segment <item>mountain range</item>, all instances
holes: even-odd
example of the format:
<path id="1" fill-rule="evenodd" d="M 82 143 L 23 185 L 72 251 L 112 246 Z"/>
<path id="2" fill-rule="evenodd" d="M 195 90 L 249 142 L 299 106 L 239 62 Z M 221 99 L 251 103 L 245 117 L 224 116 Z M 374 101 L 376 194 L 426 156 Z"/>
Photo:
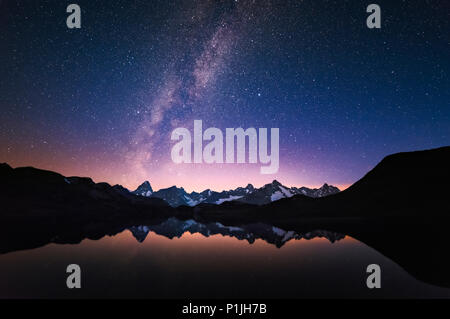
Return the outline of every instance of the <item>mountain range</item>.
<path id="1" fill-rule="evenodd" d="M 77 243 L 85 238 L 96 239 L 128 229 L 132 230 L 138 240 L 144 240 L 148 230 L 170 237 L 179 235 L 183 229 L 193 232 L 228 235 L 240 238 L 261 238 L 279 246 L 292 236 L 314 236 L 313 230 L 326 230 L 330 233 L 321 235 L 330 240 L 338 240 L 331 233 L 345 234 L 363 242 L 396 262 L 417 278 L 433 283 L 450 287 L 449 259 L 444 257 L 450 243 L 448 232 L 450 221 L 450 202 L 448 182 L 450 178 L 450 146 L 428 150 L 398 153 L 387 156 L 363 177 L 347 189 L 329 196 L 322 196 L 329 186 L 325 185 L 316 191 L 316 197 L 310 196 L 299 189 L 285 187 L 276 181 L 257 189 L 250 185 L 227 192 L 215 192 L 208 190 L 198 193 L 187 194 L 183 189 L 175 187 L 154 192 L 149 183 L 145 183 L 132 193 L 120 185 L 111 186 L 106 183 L 95 183 L 89 178 L 64 176 L 58 173 L 29 167 L 13 168 L 6 164 L 0 164 L 0 254 L 8 252 L 39 247 L 51 242 L 60 243 Z M 180 222 L 172 227 L 172 232 L 163 229 L 168 225 L 165 221 L 176 217 Z M 266 229 L 249 229 L 255 224 L 271 225 Z M 255 205 L 261 198 L 268 203 L 263 205 Z M 200 202 L 195 206 L 185 205 L 191 201 Z M 173 194 L 173 198 L 160 199 L 167 194 Z M 236 199 L 230 196 L 243 196 Z"/>
<path id="2" fill-rule="evenodd" d="M 336 188 L 326 184 L 318 189 L 287 187 L 275 181 L 260 188 L 254 188 L 251 184 L 234 190 L 219 192 L 208 190 L 188 194 L 183 188 L 173 187 L 154 191 L 149 182 L 145 182 L 132 192 L 119 185 L 111 186 L 106 183 L 96 183 L 85 177 L 67 177 L 54 172 L 28 167 L 11 168 L 7 163 L 0 164 L 0 200 L 2 204 L 0 219 L 13 220 L 32 220 L 44 223 L 47 217 L 55 223 L 56 217 L 65 223 L 76 220 L 79 224 L 96 220 L 104 222 L 110 220 L 128 220 L 132 218 L 165 216 L 189 218 L 218 222 L 237 222 L 288 220 L 293 221 L 308 218 L 324 218 L 416 216 L 447 216 L 449 211 L 448 189 L 450 154 L 450 147 L 442 147 L 436 149 L 421 151 L 399 153 L 387 156 L 361 179 L 345 190 L 341 192 Z"/>
<path id="3" fill-rule="evenodd" d="M 276 180 L 272 181 L 274 182 L 265 185 L 260 188 L 255 188 L 251 183 L 244 187 L 239 187 L 233 190 L 219 192 L 208 189 L 201 192 L 194 192 L 188 193 L 182 188 L 174 186 L 156 191 L 153 190 L 149 182 L 145 180 L 135 191 L 129 192 L 135 195 L 161 199 L 165 201 L 172 207 L 184 206 L 195 206 L 201 203 L 208 204 L 215 204 L 219 205 L 225 202 L 232 201 L 236 201 L 249 204 L 262 205 L 284 198 L 288 198 L 299 194 L 315 198 L 326 196 L 340 192 L 338 188 L 325 183 L 322 187 L 313 189 L 305 187 L 298 188 L 296 187 L 287 187 L 283 185 Z"/>

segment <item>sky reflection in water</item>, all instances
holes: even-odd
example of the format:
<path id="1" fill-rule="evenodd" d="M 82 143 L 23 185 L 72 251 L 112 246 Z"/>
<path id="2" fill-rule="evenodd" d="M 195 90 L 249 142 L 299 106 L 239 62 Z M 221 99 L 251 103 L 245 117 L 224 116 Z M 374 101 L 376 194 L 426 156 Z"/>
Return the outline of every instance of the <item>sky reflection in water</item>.
<path id="1" fill-rule="evenodd" d="M 218 234 L 207 237 L 199 233 L 186 232 L 172 239 L 150 232 L 142 243 L 138 242 L 129 229 L 111 237 L 107 236 L 99 240 L 84 240 L 78 245 L 50 244 L 40 248 L 0 255 L 0 298 L 19 297 L 134 297 L 155 298 L 186 297 L 248 297 L 252 298 L 267 297 L 275 298 L 336 297 L 450 297 L 450 289 L 439 288 L 417 281 L 397 265 L 366 245 L 348 236 L 332 243 L 327 238 L 291 239 L 279 248 L 261 239 L 256 239 L 251 245 L 248 241 Z M 366 266 L 372 263 L 378 263 L 382 269 L 382 290 L 369 290 L 366 286 Z M 82 288 L 77 290 L 66 289 L 66 266 L 72 263 L 80 264 L 82 271 Z"/>

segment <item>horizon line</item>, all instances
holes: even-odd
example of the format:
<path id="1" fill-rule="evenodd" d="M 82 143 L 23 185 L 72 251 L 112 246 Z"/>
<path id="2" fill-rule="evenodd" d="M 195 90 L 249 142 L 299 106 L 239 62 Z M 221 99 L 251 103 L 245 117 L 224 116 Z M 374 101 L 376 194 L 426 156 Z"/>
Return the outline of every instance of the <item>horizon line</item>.
<path id="1" fill-rule="evenodd" d="M 219 193 L 225 191 L 230 191 L 240 187 L 244 188 L 250 184 L 255 188 L 260 188 L 272 183 L 273 181 L 277 181 L 283 186 L 290 188 L 294 187 L 298 188 L 305 187 L 311 189 L 318 189 L 326 184 L 337 188 L 342 191 L 353 185 L 353 183 L 343 184 L 337 184 L 333 183 L 325 182 L 320 185 L 293 185 L 287 186 L 282 183 L 275 178 L 272 182 L 262 184 L 261 186 L 255 186 L 252 182 L 247 182 L 247 185 L 234 188 L 213 189 L 209 187 L 203 187 L 201 191 L 199 188 L 195 189 L 194 188 L 188 189 L 183 186 L 177 186 L 175 183 L 171 186 L 154 189 L 150 181 L 152 179 L 146 179 L 138 184 L 136 189 L 144 183 L 149 182 L 154 192 L 155 192 L 173 187 L 183 188 L 188 194 L 194 192 L 200 193 L 206 190 L 210 190 Z M 61 173 L 48 169 L 35 167 L 30 165 L 22 166 L 17 166 L 15 167 L 6 162 L 0 163 L 0 165 L 5 164 L 14 169 L 21 168 L 31 168 L 40 170 L 47 171 L 59 174 L 64 177 L 73 177 L 88 178 L 92 180 L 95 184 L 102 183 L 106 183 L 112 186 L 118 185 L 125 188 L 131 192 L 135 191 L 128 187 L 118 183 L 112 183 L 105 181 L 96 181 L 93 177 L 89 176 L 69 175 L 64 175 Z"/>

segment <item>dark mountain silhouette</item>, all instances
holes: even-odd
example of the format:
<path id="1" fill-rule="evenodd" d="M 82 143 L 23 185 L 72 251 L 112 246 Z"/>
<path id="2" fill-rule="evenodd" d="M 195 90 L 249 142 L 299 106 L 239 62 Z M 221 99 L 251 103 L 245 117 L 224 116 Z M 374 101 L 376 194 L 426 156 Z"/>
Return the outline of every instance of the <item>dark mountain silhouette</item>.
<path id="1" fill-rule="evenodd" d="M 149 197 L 153 194 L 153 190 L 149 182 L 148 181 L 144 181 L 135 191 L 131 192 L 136 195 L 142 196 Z"/>
<path id="2" fill-rule="evenodd" d="M 195 210 L 198 217 L 208 220 L 270 221 L 269 222 L 286 220 L 293 221 L 322 218 L 357 218 L 424 217 L 428 218 L 440 216 L 447 218 L 450 214 L 450 200 L 448 194 L 448 181 L 450 181 L 450 146 L 436 149 L 390 155 L 385 158 L 360 180 L 344 191 L 324 197 L 313 198 L 305 195 L 297 195 L 276 201 L 260 207 L 233 204 L 233 205 L 224 204 L 217 207 L 200 205 Z"/>
<path id="3" fill-rule="evenodd" d="M 8 164 L 0 164 L 0 174 L 1 178 L 0 187 L 1 210 L 0 219 L 44 222 L 48 219 L 54 221 L 60 218 L 67 222 L 69 220 L 110 220 L 115 218 L 126 217 L 130 218 L 135 215 L 164 214 L 173 213 L 168 204 L 162 200 L 155 198 L 149 198 L 133 195 L 119 185 L 111 186 L 106 183 L 94 183 L 91 178 L 75 177 L 66 177 L 54 172 L 27 167 L 13 169 Z"/>
<path id="4" fill-rule="evenodd" d="M 264 186 L 258 189 L 253 190 L 252 192 L 237 200 L 241 202 L 250 204 L 261 205 L 267 204 L 285 198 L 289 198 L 295 195 L 302 195 L 315 198 L 328 196 L 337 193 L 341 191 L 336 187 L 325 184 L 319 189 L 312 189 L 305 187 L 298 188 L 294 187 L 286 187 L 276 180 L 275 179 L 272 183 L 264 185 Z"/>
<path id="5" fill-rule="evenodd" d="M 248 184 L 246 187 L 239 187 L 233 190 L 218 192 L 213 191 L 209 193 L 205 200 L 201 203 L 217 204 L 219 205 L 225 202 L 236 200 L 239 200 L 250 194 L 256 190 L 252 184 Z"/>
<path id="6" fill-rule="evenodd" d="M 409 216 L 448 216 L 449 204 L 447 184 L 450 179 L 450 146 L 431 150 L 396 154 L 388 156 L 360 180 L 344 191 L 324 197 L 312 197 L 300 194 L 296 195 L 276 181 L 257 190 L 250 184 L 245 188 L 239 188 L 229 195 L 247 199 L 243 201 L 225 201 L 220 205 L 212 205 L 204 202 L 193 208 L 170 209 L 165 200 L 172 206 L 186 205 L 186 197 L 190 196 L 181 188 L 173 187 L 153 192 L 151 197 L 134 195 L 119 185 L 111 186 L 106 183 L 94 183 L 90 178 L 66 177 L 53 172 L 27 167 L 12 169 L 8 164 L 1 164 L 0 170 L 1 181 L 0 192 L 3 208 L 2 216 L 17 217 L 24 214 L 31 217 L 55 215 L 83 215 L 90 211 L 93 217 L 108 210 L 104 217 L 109 219 L 119 212 L 129 215 L 135 212 L 150 214 L 157 211 L 176 215 L 178 211 L 183 214 L 208 218 L 218 218 L 222 215 L 227 218 L 276 220 L 297 218 Z M 259 207 L 248 202 L 256 204 L 279 193 L 287 197 Z M 138 189 L 144 192 L 152 191 L 149 183 L 144 183 Z M 196 196 L 214 196 L 208 190 Z M 331 187 L 325 184 L 319 191 Z"/>
<path id="7" fill-rule="evenodd" d="M 443 147 L 438 149 L 394 154 L 386 157 L 361 179 L 344 191 L 328 197 L 310 201 L 303 197 L 297 197 L 267 206 L 267 209 L 284 210 L 310 216 L 315 215 L 333 217 L 356 216 L 366 217 L 371 216 L 375 217 L 388 216 L 447 216 L 450 212 L 450 202 L 448 194 L 448 183 L 450 179 L 450 147 Z"/>
<path id="8" fill-rule="evenodd" d="M 450 199 L 447 186 L 450 179 L 450 146 L 437 149 L 389 155 L 360 180 L 346 190 L 329 196 L 315 198 L 299 194 L 260 206 L 230 200 L 221 204 L 202 203 L 194 207 L 180 206 L 175 209 L 161 199 L 134 195 L 119 185 L 111 186 L 105 183 L 95 183 L 89 178 L 65 177 L 57 173 L 27 167 L 14 169 L 6 164 L 0 164 L 0 253 L 42 246 L 50 242 L 61 243 L 76 243 L 85 238 L 96 239 L 141 225 L 159 225 L 169 218 L 176 217 L 181 220 L 193 220 L 204 225 L 220 224 L 228 228 L 261 223 L 303 234 L 319 229 L 351 236 L 365 243 L 391 259 L 417 278 L 436 285 L 450 286 L 450 261 L 446 256 L 450 242 L 448 231 L 450 223 Z"/>
<path id="9" fill-rule="evenodd" d="M 301 194 L 310 197 L 324 197 L 341 191 L 336 187 L 325 183 L 322 187 L 312 189 L 305 187 L 298 188 L 296 187 L 287 187 L 275 180 L 271 183 L 267 184 L 260 188 L 255 188 L 251 183 L 244 187 L 239 187 L 235 189 L 219 192 L 208 189 L 201 192 L 194 192 L 188 193 L 182 188 L 174 186 L 156 191 L 154 192 L 148 180 L 141 184 L 136 190 L 130 193 L 140 196 L 158 198 L 165 200 L 171 207 L 178 207 L 183 205 L 192 207 L 202 203 L 205 204 L 215 204 L 219 205 L 225 202 L 236 201 L 249 204 L 262 205 L 284 198 L 288 198 L 297 194 Z M 129 191 L 123 187 L 123 191 Z"/>
<path id="10" fill-rule="evenodd" d="M 183 187 L 179 188 L 175 186 L 172 186 L 172 187 L 164 189 L 159 190 L 153 193 L 152 197 L 159 198 L 167 202 L 170 206 L 175 207 L 186 205 L 190 206 L 191 199 L 188 194 L 184 189 Z"/>
<path id="11" fill-rule="evenodd" d="M 246 188 L 240 187 L 234 190 L 232 190 L 219 192 L 208 189 L 201 192 L 195 192 L 187 193 L 181 186 L 181 188 L 174 186 L 156 191 L 153 191 L 148 180 L 138 187 L 135 191 L 131 192 L 136 195 L 163 199 L 165 201 L 172 207 L 187 206 L 195 206 L 201 203 L 220 204 L 224 202 L 240 199 L 254 190 L 253 185 L 249 184 Z"/>

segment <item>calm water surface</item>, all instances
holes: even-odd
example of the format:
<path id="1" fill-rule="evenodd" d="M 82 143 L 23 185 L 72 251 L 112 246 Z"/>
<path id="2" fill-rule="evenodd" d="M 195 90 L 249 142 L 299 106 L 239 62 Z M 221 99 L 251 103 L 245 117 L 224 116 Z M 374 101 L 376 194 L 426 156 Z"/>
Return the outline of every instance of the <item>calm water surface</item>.
<path id="1" fill-rule="evenodd" d="M 171 225 L 148 227 L 144 226 L 127 229 L 117 235 L 96 240 L 85 239 L 79 244 L 49 244 L 44 247 L 0 255 L 0 298 L 87 297 L 198 298 L 259 297 L 282 298 L 329 297 L 450 297 L 450 290 L 419 282 L 393 262 L 366 245 L 348 236 L 322 231 L 305 234 L 298 234 L 267 226 L 254 232 L 244 231 L 237 227 L 228 227 L 218 224 L 208 228 L 191 220 Z M 369 290 L 366 286 L 366 266 L 374 262 L 382 267 L 382 289 Z M 66 266 L 73 263 L 80 264 L 82 271 L 82 289 L 66 289 Z"/>

